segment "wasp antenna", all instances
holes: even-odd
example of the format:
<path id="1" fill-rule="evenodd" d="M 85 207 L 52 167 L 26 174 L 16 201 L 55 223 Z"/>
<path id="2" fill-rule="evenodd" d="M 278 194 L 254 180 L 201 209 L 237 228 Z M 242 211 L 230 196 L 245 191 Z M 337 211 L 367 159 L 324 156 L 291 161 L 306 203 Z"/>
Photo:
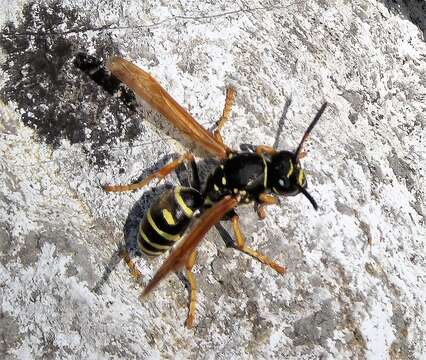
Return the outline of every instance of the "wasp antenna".
<path id="1" fill-rule="evenodd" d="M 320 118 L 328 104 L 326 101 L 321 107 L 315 116 L 313 120 L 306 130 L 298 147 L 295 153 L 295 157 L 296 161 L 298 161 L 300 156 L 301 151 L 304 143 L 310 134 L 310 133 Z"/>
<path id="2" fill-rule="evenodd" d="M 278 148 L 279 142 L 287 115 L 289 108 L 292 102 L 292 98 L 291 97 L 287 99 L 285 103 L 283 112 L 278 124 L 278 128 L 275 140 L 272 148 L 276 150 Z"/>
<path id="3" fill-rule="evenodd" d="M 315 210 L 318 210 L 318 206 L 316 202 L 313 197 L 309 194 L 305 188 L 301 187 L 299 187 L 300 190 L 311 203 Z"/>

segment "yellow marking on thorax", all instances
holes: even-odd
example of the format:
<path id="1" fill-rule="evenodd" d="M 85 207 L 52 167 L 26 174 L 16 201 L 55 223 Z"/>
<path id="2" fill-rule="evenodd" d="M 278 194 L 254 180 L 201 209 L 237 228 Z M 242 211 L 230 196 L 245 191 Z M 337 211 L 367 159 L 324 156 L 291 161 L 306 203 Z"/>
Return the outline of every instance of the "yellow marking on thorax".
<path id="1" fill-rule="evenodd" d="M 226 185 L 227 183 L 227 181 L 225 177 L 223 176 L 221 180 L 223 185 Z"/>
<path id="2" fill-rule="evenodd" d="M 263 161 L 264 167 L 264 188 L 267 188 L 267 184 L 268 170 L 267 163 L 263 156 L 261 156 Z"/>
<path id="3" fill-rule="evenodd" d="M 287 175 L 288 179 L 290 177 L 294 170 L 294 167 L 291 159 L 289 159 L 290 168 L 289 169 Z"/>
<path id="4" fill-rule="evenodd" d="M 303 186 L 305 175 L 303 170 L 301 169 L 300 168 L 298 179 L 298 184 L 301 186 Z"/>
<path id="5" fill-rule="evenodd" d="M 183 211 L 188 218 L 192 218 L 193 212 L 186 204 L 183 199 L 180 193 L 182 187 L 178 186 L 176 187 L 175 188 L 175 193 L 174 191 L 176 201 Z"/>
<path id="6" fill-rule="evenodd" d="M 175 241 L 179 239 L 180 238 L 179 234 L 175 235 L 167 233 L 160 229 L 158 227 L 155 223 L 151 215 L 151 209 L 149 209 L 147 215 L 147 219 L 152 228 L 156 231 L 157 234 L 168 240 Z"/>
<path id="7" fill-rule="evenodd" d="M 163 209 L 162 212 L 163 216 L 166 221 L 168 225 L 176 225 L 175 219 L 173 217 L 172 213 L 167 209 Z"/>
<path id="8" fill-rule="evenodd" d="M 217 191 L 215 192 L 219 191 L 219 187 L 215 184 L 213 186 L 215 191 Z"/>

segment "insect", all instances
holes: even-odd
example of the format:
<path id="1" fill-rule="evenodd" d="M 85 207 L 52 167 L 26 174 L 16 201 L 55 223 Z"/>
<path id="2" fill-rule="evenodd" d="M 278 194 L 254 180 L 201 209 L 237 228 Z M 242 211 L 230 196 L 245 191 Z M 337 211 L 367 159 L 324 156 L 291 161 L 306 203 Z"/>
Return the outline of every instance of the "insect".
<path id="1" fill-rule="evenodd" d="M 295 151 L 279 151 L 267 145 L 257 146 L 253 152 L 243 152 L 230 149 L 223 141 L 220 132 L 229 117 L 236 94 L 235 88 L 227 88 L 223 112 L 214 131 L 210 132 L 201 126 L 185 109 L 180 106 L 152 76 L 135 65 L 119 57 L 113 57 L 109 62 L 108 67 L 112 74 L 122 81 L 139 96 L 206 151 L 221 161 L 209 177 L 203 190 L 201 187 L 196 163 L 192 154 L 188 152 L 150 175 L 140 182 L 127 185 L 103 185 L 106 192 L 117 192 L 134 190 L 142 188 L 155 179 L 161 180 L 185 161 L 191 164 L 193 175 L 193 183 L 191 187 L 175 187 L 164 192 L 152 204 L 139 225 L 138 238 L 138 245 L 141 251 L 149 256 L 157 256 L 175 246 L 143 291 L 142 296 L 149 294 L 169 273 L 186 267 L 190 288 L 190 302 L 186 325 L 191 328 L 194 320 L 196 303 L 196 283 L 192 269 L 196 260 L 196 249 L 209 229 L 222 220 L 230 220 L 236 241 L 235 248 L 253 257 L 281 274 L 285 273 L 285 268 L 259 252 L 247 246 L 240 225 L 236 207 L 241 204 L 256 203 L 259 219 L 266 217 L 265 206 L 276 204 L 279 196 L 294 196 L 301 193 L 308 199 L 314 208 L 318 208 L 317 204 L 307 190 L 307 182 L 305 173 L 301 166 L 300 159 L 304 156 L 303 145 L 326 108 L 327 103 L 323 104 L 308 127 Z M 126 250 L 122 250 L 121 254 L 134 276 L 138 278 L 142 275 Z M 195 217 L 197 220 L 188 233 L 184 235 Z"/>

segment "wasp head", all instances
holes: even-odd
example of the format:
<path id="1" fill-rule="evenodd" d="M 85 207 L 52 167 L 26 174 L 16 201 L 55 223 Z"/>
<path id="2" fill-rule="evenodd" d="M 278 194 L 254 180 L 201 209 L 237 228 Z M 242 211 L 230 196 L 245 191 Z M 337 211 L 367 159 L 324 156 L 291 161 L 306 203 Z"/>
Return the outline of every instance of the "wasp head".
<path id="1" fill-rule="evenodd" d="M 308 198 L 315 209 L 319 208 L 318 207 L 315 201 L 307 191 L 307 182 L 305 172 L 301 166 L 300 161 L 296 159 L 295 154 L 288 151 L 279 151 L 271 157 L 271 162 L 269 168 L 269 173 L 270 177 L 269 184 L 273 192 L 278 195 L 289 196 L 294 196 L 303 193 Z"/>
<path id="2" fill-rule="evenodd" d="M 305 173 L 301 166 L 300 161 L 303 146 L 310 133 L 318 121 L 328 104 L 324 103 L 319 110 L 311 123 L 306 130 L 295 152 L 283 151 L 278 151 L 271 156 L 270 175 L 269 185 L 273 192 L 278 195 L 290 196 L 294 196 L 301 193 L 310 201 L 316 211 L 318 208 L 317 203 L 307 191 L 307 182 Z"/>

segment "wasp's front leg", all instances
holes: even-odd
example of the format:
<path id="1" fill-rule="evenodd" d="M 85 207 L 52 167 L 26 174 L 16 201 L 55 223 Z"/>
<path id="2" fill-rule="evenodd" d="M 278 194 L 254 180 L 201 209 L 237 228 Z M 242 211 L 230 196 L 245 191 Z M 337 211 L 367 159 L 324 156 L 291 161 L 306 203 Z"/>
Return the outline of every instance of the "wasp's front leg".
<path id="1" fill-rule="evenodd" d="M 265 207 L 269 205 L 274 205 L 278 203 L 278 199 L 274 196 L 269 194 L 263 193 L 261 194 L 260 194 L 258 199 L 259 203 L 257 208 L 257 212 L 259 219 L 263 220 L 266 216 L 266 212 Z"/>
<path id="2" fill-rule="evenodd" d="M 262 155 L 260 154 L 265 153 L 269 155 L 273 155 L 277 153 L 277 151 L 273 148 L 267 145 L 260 145 L 258 146 L 257 146 L 255 151 L 258 155 Z"/>

